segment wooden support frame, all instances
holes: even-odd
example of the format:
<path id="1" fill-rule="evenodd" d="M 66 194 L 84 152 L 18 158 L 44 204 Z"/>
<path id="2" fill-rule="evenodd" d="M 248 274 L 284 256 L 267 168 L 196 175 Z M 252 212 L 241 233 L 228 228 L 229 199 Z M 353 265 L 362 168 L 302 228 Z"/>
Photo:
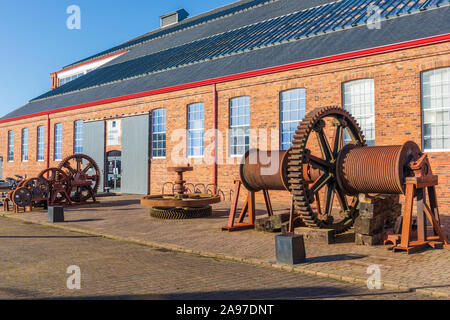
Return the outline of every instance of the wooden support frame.
<path id="1" fill-rule="evenodd" d="M 242 183 L 240 180 L 235 180 L 233 199 L 231 204 L 230 213 L 227 226 L 222 228 L 222 231 L 229 231 L 229 232 L 245 230 L 254 229 L 255 227 L 256 214 L 255 201 L 256 192 L 248 191 L 248 195 L 240 212 L 238 219 L 236 220 L 237 209 Z M 263 193 L 266 207 L 269 217 L 273 216 L 273 211 L 271 203 L 270 196 L 268 190 L 263 190 Z M 247 216 L 248 218 L 247 222 L 244 221 Z"/>

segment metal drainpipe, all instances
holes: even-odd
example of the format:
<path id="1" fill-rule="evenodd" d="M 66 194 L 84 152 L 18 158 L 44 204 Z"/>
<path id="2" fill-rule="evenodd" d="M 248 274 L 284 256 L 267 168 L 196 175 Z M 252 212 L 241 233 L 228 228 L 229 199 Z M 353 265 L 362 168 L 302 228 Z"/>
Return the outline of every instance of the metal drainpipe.
<path id="1" fill-rule="evenodd" d="M 50 125 L 50 116 L 51 115 L 47 114 L 47 161 L 46 166 L 47 164 L 47 170 L 50 166 L 50 130 L 51 132 Z"/>
<path id="2" fill-rule="evenodd" d="M 217 194 L 218 190 L 218 176 L 217 178 L 218 171 L 218 167 L 217 163 L 218 157 L 218 146 L 217 142 L 218 126 L 218 103 L 217 88 L 215 82 L 213 85 L 213 128 L 214 132 L 213 137 L 213 155 L 214 159 L 213 168 L 213 186 L 214 184 L 213 190 L 214 194 Z"/>

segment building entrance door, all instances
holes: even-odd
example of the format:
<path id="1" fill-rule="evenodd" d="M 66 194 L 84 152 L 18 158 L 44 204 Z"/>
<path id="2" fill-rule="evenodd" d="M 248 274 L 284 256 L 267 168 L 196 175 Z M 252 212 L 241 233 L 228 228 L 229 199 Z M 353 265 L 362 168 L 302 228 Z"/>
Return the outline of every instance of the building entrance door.
<path id="1" fill-rule="evenodd" d="M 122 161 L 122 155 L 120 151 L 112 151 L 107 153 L 107 176 L 106 187 L 112 192 L 120 192 L 121 188 Z"/>

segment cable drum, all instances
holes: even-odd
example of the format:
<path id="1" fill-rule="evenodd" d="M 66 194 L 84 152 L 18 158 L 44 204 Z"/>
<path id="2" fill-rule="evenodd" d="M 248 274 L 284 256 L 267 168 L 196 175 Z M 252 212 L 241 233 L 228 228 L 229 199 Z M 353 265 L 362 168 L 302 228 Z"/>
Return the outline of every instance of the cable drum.
<path id="1" fill-rule="evenodd" d="M 337 168 L 336 173 L 338 182 L 348 195 L 356 195 L 361 193 L 398 194 L 404 194 L 404 182 L 409 172 L 408 165 L 411 161 L 416 159 L 422 154 L 419 146 L 413 142 L 408 142 L 401 146 L 365 147 L 359 147 L 352 145 L 348 145 L 344 147 L 337 161 Z"/>
<path id="2" fill-rule="evenodd" d="M 252 149 L 246 152 L 246 153 L 241 161 L 240 170 L 240 178 L 246 189 L 255 192 L 263 190 L 278 190 L 283 191 L 288 190 L 288 171 L 287 173 L 289 151 L 266 151 L 262 152 L 258 149 Z"/>

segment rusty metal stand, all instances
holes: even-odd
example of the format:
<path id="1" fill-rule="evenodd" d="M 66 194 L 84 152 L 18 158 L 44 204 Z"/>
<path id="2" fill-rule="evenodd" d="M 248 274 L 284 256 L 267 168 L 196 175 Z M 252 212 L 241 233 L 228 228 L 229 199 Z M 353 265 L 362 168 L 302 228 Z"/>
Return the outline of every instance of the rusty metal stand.
<path id="1" fill-rule="evenodd" d="M 415 171 L 415 177 L 410 177 L 406 178 L 405 208 L 403 216 L 402 231 L 400 238 L 400 243 L 393 247 L 393 252 L 401 251 L 405 251 L 410 254 L 429 247 L 441 249 L 450 249 L 450 245 L 446 236 L 440 225 L 440 219 L 436 194 L 436 187 L 438 184 L 438 177 L 433 175 L 426 154 L 416 162 L 410 165 L 411 169 Z M 413 232 L 412 227 L 412 217 L 414 202 L 415 198 L 417 209 L 417 240 L 412 240 L 412 236 Z M 433 228 L 435 234 L 432 236 L 427 236 L 427 218 Z M 391 241 L 397 244 L 393 240 L 391 236 Z M 428 195 L 428 204 L 427 201 L 427 193 Z"/>
<path id="2" fill-rule="evenodd" d="M 49 207 L 50 206 L 54 206 L 58 204 L 57 198 L 58 194 L 62 196 L 65 201 L 66 205 L 70 206 L 74 205 L 73 204 L 69 195 L 67 192 L 66 188 L 61 184 L 57 182 L 54 186 L 53 190 L 51 190 L 50 195 L 48 202 Z"/>
<path id="3" fill-rule="evenodd" d="M 241 180 L 235 180 L 235 184 L 233 198 L 230 210 L 229 220 L 227 226 L 222 228 L 222 231 L 230 231 L 228 232 L 244 230 L 253 229 L 255 228 L 256 211 L 255 208 L 255 198 L 256 192 L 248 191 L 248 195 L 240 214 L 236 223 L 236 217 L 237 209 L 242 182 Z M 273 216 L 273 211 L 271 203 L 269 194 L 267 190 L 263 190 L 266 208 L 268 213 L 269 217 Z M 248 222 L 244 222 L 244 221 L 248 214 Z"/>

